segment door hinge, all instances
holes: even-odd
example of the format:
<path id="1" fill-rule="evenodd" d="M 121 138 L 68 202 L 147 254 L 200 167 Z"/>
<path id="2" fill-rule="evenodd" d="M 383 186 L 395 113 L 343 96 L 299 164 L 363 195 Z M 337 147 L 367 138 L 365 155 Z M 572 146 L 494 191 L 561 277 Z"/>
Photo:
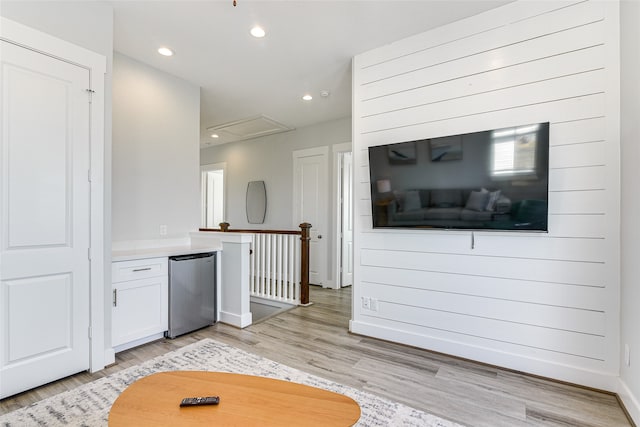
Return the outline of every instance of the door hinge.
<path id="1" fill-rule="evenodd" d="M 92 96 L 95 92 L 94 90 L 90 89 L 86 89 L 86 91 L 88 94 L 89 103 L 92 103 Z"/>
<path id="2" fill-rule="evenodd" d="M 91 169 L 88 169 L 87 174 L 88 174 L 87 177 L 89 182 L 93 181 L 92 180 L 91 175 Z"/>
<path id="3" fill-rule="evenodd" d="M 92 336 L 92 327 L 90 327 L 92 326 L 88 327 L 88 336 L 91 340 Z"/>
<path id="4" fill-rule="evenodd" d="M 88 260 L 91 260 L 91 248 L 88 248 L 87 251 Z"/>

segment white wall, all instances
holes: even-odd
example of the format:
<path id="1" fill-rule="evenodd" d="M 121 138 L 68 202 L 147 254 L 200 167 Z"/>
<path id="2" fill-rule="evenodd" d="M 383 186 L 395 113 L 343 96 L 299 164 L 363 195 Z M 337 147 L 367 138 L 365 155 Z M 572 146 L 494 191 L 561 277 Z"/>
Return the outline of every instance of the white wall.
<path id="1" fill-rule="evenodd" d="M 640 264 L 637 257 L 640 252 L 640 225 L 637 220 L 640 209 L 640 201 L 637 184 L 640 179 L 640 145 L 637 140 L 640 133 L 640 81 L 638 77 L 640 73 L 640 29 L 637 24 L 640 20 L 640 1 L 622 1 L 621 6 L 621 143 L 622 175 L 621 202 L 621 374 L 622 385 L 619 393 L 626 407 L 636 421 L 640 421 L 640 333 L 640 311 L 637 306 L 640 299 Z M 630 347 L 630 365 L 625 362 L 625 343 Z"/>
<path id="2" fill-rule="evenodd" d="M 354 89 L 355 245 L 356 261 L 352 331 L 456 355 L 527 372 L 609 390 L 616 390 L 619 367 L 619 21 L 617 2 L 522 2 L 515 3 L 358 55 L 354 60 Z M 471 232 L 372 230 L 367 146 L 426 138 L 546 121 L 550 121 L 549 234 L 475 232 L 475 246 L 471 247 Z M 362 309 L 361 297 L 379 299 L 378 311 Z"/>
<path id="3" fill-rule="evenodd" d="M 113 242 L 160 239 L 160 225 L 167 225 L 167 238 L 187 238 L 189 233 L 198 229 L 200 217 L 199 137 L 199 87 L 181 79 L 148 66 L 116 52 L 114 56 L 113 89 Z"/>
<path id="4" fill-rule="evenodd" d="M 225 218 L 235 229 L 297 229 L 297 224 L 293 224 L 293 168 L 292 151 L 342 143 L 351 141 L 351 118 L 345 118 L 302 128 L 283 133 L 255 139 L 215 146 L 201 150 L 200 164 L 226 162 L 227 173 L 225 180 L 227 200 Z M 267 210 L 264 224 L 249 224 L 246 219 L 245 203 L 247 183 L 256 180 L 265 180 L 267 199 Z M 334 198 L 331 194 L 332 183 L 328 182 L 329 196 L 326 202 L 328 219 L 327 224 L 329 231 L 334 226 L 331 216 Z M 332 281 L 332 257 L 328 257 L 327 278 Z M 334 175 L 332 159 L 328 158 L 328 175 L 332 180 Z M 333 236 L 329 235 L 328 248 L 333 248 Z"/>

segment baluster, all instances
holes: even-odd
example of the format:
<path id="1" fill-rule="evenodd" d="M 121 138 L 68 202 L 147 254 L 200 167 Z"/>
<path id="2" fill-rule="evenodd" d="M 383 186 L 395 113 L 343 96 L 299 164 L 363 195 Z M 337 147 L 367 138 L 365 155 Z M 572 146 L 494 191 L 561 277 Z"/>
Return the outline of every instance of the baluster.
<path id="1" fill-rule="evenodd" d="M 250 294 L 254 296 L 256 292 L 255 283 L 255 245 L 256 235 L 253 233 L 250 245 L 249 267 L 250 273 L 249 281 L 250 289 Z"/>
<path id="2" fill-rule="evenodd" d="M 292 242 L 293 247 L 291 260 L 292 270 L 291 296 L 293 301 L 298 304 L 299 300 L 299 292 L 298 283 L 299 285 L 298 265 L 300 258 L 299 252 L 300 250 L 299 243 L 300 245 L 299 236 L 296 236 Z"/>
<path id="3" fill-rule="evenodd" d="M 300 284 L 301 280 L 300 269 L 300 264 L 301 256 L 299 255 L 301 252 L 301 241 L 298 239 L 296 239 L 296 246 L 295 255 L 296 253 L 295 262 L 294 275 L 295 279 L 294 284 L 294 297 L 297 302 L 299 302 L 300 296 Z"/>
<path id="4" fill-rule="evenodd" d="M 259 284 L 258 280 L 259 276 L 259 259 L 258 261 L 259 253 L 259 235 L 255 234 L 253 238 L 253 252 L 252 256 L 253 274 L 253 288 L 256 295 L 259 293 Z"/>
<path id="5" fill-rule="evenodd" d="M 265 266 L 267 269 L 267 297 L 271 297 L 273 294 L 273 267 L 272 263 L 273 253 L 273 246 L 272 248 L 273 240 L 273 235 L 269 234 L 266 234 L 267 238 L 267 258 Z"/>
<path id="6" fill-rule="evenodd" d="M 259 292 L 259 285 L 258 281 L 259 273 L 259 262 L 258 258 L 259 254 L 259 235 L 254 235 L 253 242 L 253 253 L 252 257 L 253 269 L 253 283 L 254 293 L 257 295 Z"/>
<path id="7" fill-rule="evenodd" d="M 272 249 L 273 247 L 272 260 L 273 270 L 272 272 L 273 276 L 272 283 L 273 285 L 271 297 L 276 299 L 278 295 L 277 287 L 278 265 L 278 235 L 272 235 L 273 242 Z"/>
<path id="8" fill-rule="evenodd" d="M 296 285 L 300 280 L 296 275 L 296 266 L 300 266 L 300 249 L 298 246 L 299 240 L 298 236 L 291 236 L 291 242 L 290 257 L 291 262 L 289 268 L 290 272 L 289 287 L 290 298 L 292 303 L 297 304 L 299 299 L 298 289 L 296 289 Z"/>
<path id="9" fill-rule="evenodd" d="M 290 285 L 290 299 L 296 304 L 299 297 L 297 286 L 299 282 L 296 272 L 296 266 L 299 259 L 299 239 L 296 234 L 291 241 L 290 266 L 290 278 L 291 276 Z"/>
<path id="10" fill-rule="evenodd" d="M 266 262 L 268 256 L 267 239 L 267 235 L 261 235 L 262 243 L 261 248 L 262 252 L 261 263 L 261 296 L 267 295 L 267 278 L 268 272 Z"/>
<path id="11" fill-rule="evenodd" d="M 270 296 L 275 299 L 277 296 L 277 235 L 272 235 L 272 287 Z"/>
<path id="12" fill-rule="evenodd" d="M 264 235 L 261 235 L 260 254 L 260 290 L 260 294 L 262 297 L 265 293 L 265 265 L 264 267 L 265 259 L 265 240 Z"/>
<path id="13" fill-rule="evenodd" d="M 277 295 L 279 300 L 283 300 L 282 283 L 282 270 L 283 248 L 283 238 L 282 234 L 277 236 L 278 244 L 278 250 L 277 273 Z"/>
<path id="14" fill-rule="evenodd" d="M 278 273 L 278 252 L 279 250 L 278 245 L 278 241 L 279 235 L 272 235 L 273 243 L 272 247 L 273 251 L 272 257 L 273 257 L 272 264 L 273 262 L 273 276 L 272 283 L 273 285 L 271 297 L 276 299 L 278 296 L 278 289 L 277 291 L 278 283 L 277 279 Z"/>
<path id="15" fill-rule="evenodd" d="M 273 280 L 273 236 L 270 234 L 266 234 L 267 238 L 267 242 L 266 246 L 267 256 L 266 264 L 265 266 L 267 270 L 267 287 L 266 294 L 267 298 L 271 298 L 273 294 L 272 286 Z"/>
<path id="16" fill-rule="evenodd" d="M 255 294 L 259 294 L 259 255 L 260 253 L 259 248 L 260 236 L 257 234 L 255 234 L 253 240 L 254 240 L 253 249 L 253 282 L 254 290 Z"/>
<path id="17" fill-rule="evenodd" d="M 261 251 L 260 250 L 260 242 L 261 238 L 259 234 L 254 235 L 254 286 L 255 292 L 258 296 L 260 292 L 259 286 L 260 270 L 260 261 L 259 259 Z"/>
<path id="18" fill-rule="evenodd" d="M 265 266 L 267 270 L 266 295 L 269 299 L 272 295 L 272 258 L 273 254 L 272 247 L 272 235 L 266 233 L 266 246 L 265 244 L 266 250 L 266 262 Z"/>
<path id="19" fill-rule="evenodd" d="M 289 247 L 289 236 L 285 235 L 283 239 L 283 247 L 282 278 L 283 294 L 283 298 L 288 301 L 290 297 L 288 290 L 288 284 L 289 280 L 288 269 Z"/>

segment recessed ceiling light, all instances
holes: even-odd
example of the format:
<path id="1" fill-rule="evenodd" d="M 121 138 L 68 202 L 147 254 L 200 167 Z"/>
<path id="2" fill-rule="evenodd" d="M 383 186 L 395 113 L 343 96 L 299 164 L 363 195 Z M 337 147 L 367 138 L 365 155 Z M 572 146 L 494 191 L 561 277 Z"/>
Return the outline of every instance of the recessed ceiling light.
<path id="1" fill-rule="evenodd" d="M 214 138 L 219 138 L 219 135 L 217 134 L 211 134 L 211 137 Z"/>
<path id="2" fill-rule="evenodd" d="M 258 26 L 254 26 L 250 31 L 251 35 L 257 38 L 261 38 L 265 36 L 265 34 L 266 34 L 264 29 Z"/>
<path id="3" fill-rule="evenodd" d="M 303 100 L 308 101 L 312 100 L 314 98 L 309 94 L 305 94 L 302 98 Z"/>
<path id="4" fill-rule="evenodd" d="M 171 56 L 174 54 L 172 50 L 166 47 L 162 47 L 158 49 L 158 53 L 164 56 Z"/>

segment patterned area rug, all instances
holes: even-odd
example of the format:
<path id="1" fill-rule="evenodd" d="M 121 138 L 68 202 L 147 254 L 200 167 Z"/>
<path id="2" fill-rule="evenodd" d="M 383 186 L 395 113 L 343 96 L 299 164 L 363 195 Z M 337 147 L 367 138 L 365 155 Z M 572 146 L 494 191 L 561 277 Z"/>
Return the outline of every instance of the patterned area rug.
<path id="1" fill-rule="evenodd" d="M 197 370 L 229 372 L 255 375 L 286 380 L 317 387 L 344 394 L 356 400 L 361 408 L 361 416 L 357 426 L 406 426 L 455 427 L 460 425 L 360 390 L 324 379 L 210 339 L 205 339 L 195 343 L 116 373 L 51 397 L 19 410 L 0 416 L 0 426 L 6 427 L 43 426 L 85 426 L 89 427 L 106 426 L 110 407 L 121 392 L 130 384 L 138 379 L 156 372 L 178 370 Z"/>

